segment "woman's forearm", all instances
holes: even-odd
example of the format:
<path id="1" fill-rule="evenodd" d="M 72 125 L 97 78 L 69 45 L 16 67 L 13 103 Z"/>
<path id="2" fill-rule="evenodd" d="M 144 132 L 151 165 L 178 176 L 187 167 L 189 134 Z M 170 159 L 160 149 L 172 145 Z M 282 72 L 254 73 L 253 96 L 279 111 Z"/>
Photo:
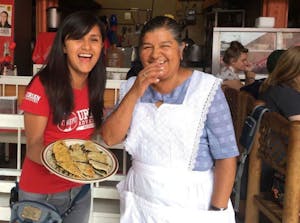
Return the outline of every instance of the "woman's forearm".
<path id="1" fill-rule="evenodd" d="M 105 120 L 101 127 L 100 132 L 102 138 L 107 145 L 113 145 L 121 142 L 125 137 L 129 128 L 131 122 L 132 116 L 133 111 L 136 103 L 139 97 L 134 94 L 135 93 L 129 92 L 123 99 L 115 111 L 113 111 L 111 115 Z"/>
<path id="2" fill-rule="evenodd" d="M 26 156 L 33 161 L 37 163 L 41 163 L 41 153 L 44 148 L 44 134 L 47 123 L 48 118 L 44 116 L 40 116 L 25 112 L 24 117 L 25 124 L 26 146 Z"/>
<path id="3" fill-rule="evenodd" d="M 228 201 L 230 197 L 232 190 L 234 182 L 236 171 L 236 158 L 234 157 L 232 158 L 223 159 L 219 160 L 216 160 L 215 164 L 214 177 L 214 185 L 213 192 L 211 200 L 211 204 L 216 207 L 222 208 L 227 207 Z"/>
<path id="4" fill-rule="evenodd" d="M 27 149 L 26 156 L 31 160 L 37 163 L 42 164 L 41 158 L 41 154 L 44 148 L 43 142 L 28 142 L 28 139 L 27 141 Z"/>

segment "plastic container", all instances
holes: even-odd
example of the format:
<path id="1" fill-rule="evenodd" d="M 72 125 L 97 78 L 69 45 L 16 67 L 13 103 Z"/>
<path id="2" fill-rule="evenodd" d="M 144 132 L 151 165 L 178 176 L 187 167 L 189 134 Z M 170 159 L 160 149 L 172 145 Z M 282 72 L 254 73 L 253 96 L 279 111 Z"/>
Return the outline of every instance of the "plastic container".
<path id="1" fill-rule="evenodd" d="M 255 23 L 255 27 L 260 28 L 273 28 L 275 24 L 275 18 L 273 17 L 258 17 L 257 19 L 256 17 Z"/>
<path id="2" fill-rule="evenodd" d="M 60 23 L 60 13 L 57 7 L 51 7 L 47 8 L 47 27 L 50 32 L 52 28 L 54 30 L 57 29 Z"/>
<path id="3" fill-rule="evenodd" d="M 106 58 L 106 66 L 109 67 L 123 67 L 124 65 L 124 52 L 120 49 L 114 46 L 108 48 Z"/>

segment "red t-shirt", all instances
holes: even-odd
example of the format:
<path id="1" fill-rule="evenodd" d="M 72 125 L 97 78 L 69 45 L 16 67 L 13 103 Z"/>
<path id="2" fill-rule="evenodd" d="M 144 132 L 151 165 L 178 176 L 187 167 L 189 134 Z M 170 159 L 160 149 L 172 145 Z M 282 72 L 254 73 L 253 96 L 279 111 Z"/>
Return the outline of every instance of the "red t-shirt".
<path id="1" fill-rule="evenodd" d="M 73 89 L 75 103 L 75 107 L 71 115 L 66 122 L 64 121 L 58 125 L 52 123 L 53 117 L 44 88 L 40 81 L 39 77 L 37 77 L 26 91 L 25 95 L 20 108 L 25 112 L 48 117 L 48 122 L 44 134 L 44 144 L 45 146 L 57 140 L 71 138 L 86 139 L 90 139 L 94 129 L 94 122 L 92 116 L 89 116 L 88 90 L 87 86 L 82 89 Z M 74 187 L 80 186 L 80 184 L 69 181 L 59 177 L 51 173 L 42 165 L 36 163 L 25 157 L 25 159 L 22 168 L 22 172 L 20 180 L 20 188 L 25 191 L 36 193 L 53 193 L 65 191 Z"/>

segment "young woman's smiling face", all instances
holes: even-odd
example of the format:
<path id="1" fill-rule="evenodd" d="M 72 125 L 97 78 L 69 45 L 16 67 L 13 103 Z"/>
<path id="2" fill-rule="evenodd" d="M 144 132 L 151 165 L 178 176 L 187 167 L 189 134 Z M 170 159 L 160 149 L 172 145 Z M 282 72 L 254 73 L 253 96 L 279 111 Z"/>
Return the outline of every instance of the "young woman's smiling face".
<path id="1" fill-rule="evenodd" d="M 142 44 L 140 50 L 140 58 L 142 62 L 144 67 L 152 63 L 157 63 L 163 68 L 163 72 L 160 77 L 161 80 L 167 79 L 172 76 L 177 74 L 180 64 L 180 59 L 181 61 L 183 47 L 181 47 L 172 34 L 171 31 L 165 28 L 158 28 L 146 33 L 143 39 Z"/>
<path id="2" fill-rule="evenodd" d="M 101 33 L 98 26 L 94 26 L 86 35 L 79 39 L 66 39 L 65 41 L 64 52 L 67 56 L 68 67 L 70 71 L 71 75 L 87 75 L 93 68 L 99 59 L 100 57 L 102 46 L 102 38 Z"/>

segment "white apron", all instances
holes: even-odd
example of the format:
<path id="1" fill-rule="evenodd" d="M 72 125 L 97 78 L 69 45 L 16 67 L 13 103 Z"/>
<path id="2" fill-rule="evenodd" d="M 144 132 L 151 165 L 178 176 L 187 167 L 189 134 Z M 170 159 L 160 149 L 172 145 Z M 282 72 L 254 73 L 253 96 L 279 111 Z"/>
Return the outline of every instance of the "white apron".
<path id="1" fill-rule="evenodd" d="M 162 104 L 158 109 L 153 103 L 137 103 L 134 112 L 132 123 L 125 142 L 125 148 L 133 156 L 133 162 L 125 180 L 121 181 L 117 186 L 120 194 L 121 210 L 121 223 L 181 223 L 185 222 L 190 223 L 202 222 L 213 223 L 234 223 L 234 213 L 230 200 L 226 211 L 208 211 L 213 185 L 213 171 L 192 171 L 194 165 L 201 136 L 209 107 L 219 85 L 220 81 L 212 76 L 195 70 L 194 72 L 183 103 L 179 105 L 173 104 Z"/>

